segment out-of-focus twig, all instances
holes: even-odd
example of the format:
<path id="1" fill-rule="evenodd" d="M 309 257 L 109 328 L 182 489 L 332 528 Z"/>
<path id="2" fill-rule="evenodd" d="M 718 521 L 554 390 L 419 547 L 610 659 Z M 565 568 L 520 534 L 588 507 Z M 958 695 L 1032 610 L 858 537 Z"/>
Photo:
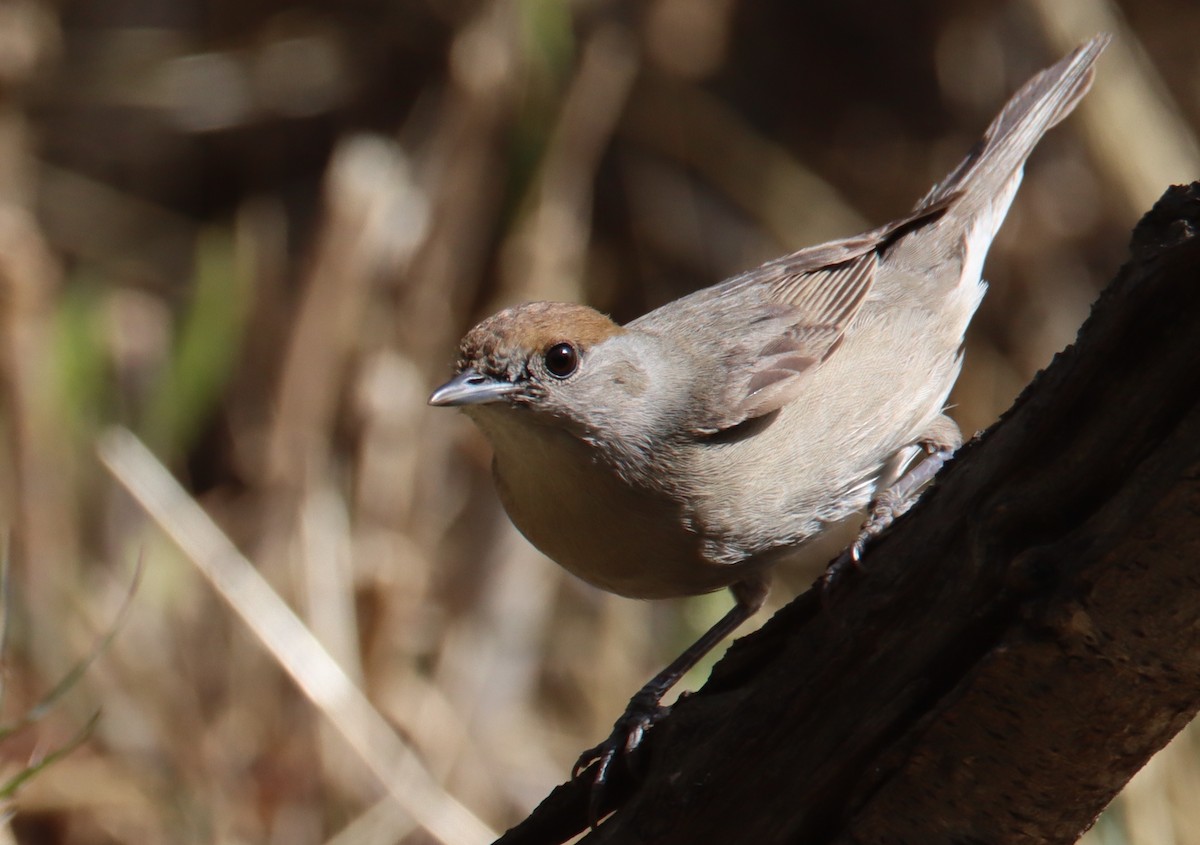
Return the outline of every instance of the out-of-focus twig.
<path id="1" fill-rule="evenodd" d="M 610 141 L 630 91 L 638 66 L 631 35 L 613 26 L 596 31 L 583 48 L 581 62 L 567 92 L 539 174 L 534 208 L 506 246 L 505 298 L 534 299 L 580 299 L 591 226 L 592 187 L 601 157 Z"/>
<path id="2" fill-rule="evenodd" d="M 324 845 L 390 845 L 404 840 L 413 827 L 411 819 L 390 799 L 384 799 L 375 803 L 341 830 L 325 841 Z"/>
<path id="3" fill-rule="evenodd" d="M 447 845 L 468 845 L 490 841 L 495 833 L 435 782 L 411 748 L 407 746 L 309 630 L 218 527 L 136 437 L 125 429 L 111 429 L 99 439 L 98 451 L 106 467 L 193 562 L 305 694 L 336 727 L 396 800 L 422 827 Z"/>
<path id="4" fill-rule="evenodd" d="M 327 218 L 307 286 L 305 300 L 292 335 L 280 385 L 276 418 L 270 440 L 270 477 L 287 488 L 300 488 L 306 473 L 322 467 L 339 391 L 341 367 L 356 341 L 372 280 L 389 266 L 406 258 L 422 237 L 426 216 L 424 197 L 410 179 L 407 160 L 396 144 L 379 137 L 361 136 L 342 142 L 335 154 L 326 181 L 325 200 Z"/>
<path id="5" fill-rule="evenodd" d="M 407 270 L 402 306 L 396 314 L 409 353 L 420 366 L 445 362 L 445 351 L 457 337 L 486 271 L 491 234 L 503 199 L 507 163 L 502 153 L 516 106 L 518 62 L 516 4 L 502 2 L 481 3 L 478 14 L 459 29 L 447 52 L 449 86 L 419 168 L 424 182 L 430 184 L 430 228 Z"/>

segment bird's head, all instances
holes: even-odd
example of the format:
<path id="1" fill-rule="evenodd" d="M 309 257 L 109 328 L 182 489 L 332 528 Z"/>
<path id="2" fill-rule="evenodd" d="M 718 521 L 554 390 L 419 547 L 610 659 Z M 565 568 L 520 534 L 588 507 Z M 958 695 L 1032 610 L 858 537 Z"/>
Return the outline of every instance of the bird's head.
<path id="1" fill-rule="evenodd" d="M 613 406 L 628 401 L 645 388 L 638 363 L 611 341 L 628 333 L 603 314 L 583 305 L 553 302 L 532 302 L 505 309 L 471 329 L 460 344 L 455 376 L 432 393 L 428 403 L 437 406 L 462 406 L 476 418 L 493 410 L 526 410 L 545 421 L 571 427 L 571 422 L 588 429 L 590 420 L 607 417 Z"/>

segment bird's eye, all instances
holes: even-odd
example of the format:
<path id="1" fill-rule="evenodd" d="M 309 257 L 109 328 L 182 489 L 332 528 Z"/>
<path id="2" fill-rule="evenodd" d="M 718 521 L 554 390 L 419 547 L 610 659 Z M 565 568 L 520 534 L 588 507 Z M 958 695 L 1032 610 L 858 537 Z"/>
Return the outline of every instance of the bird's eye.
<path id="1" fill-rule="evenodd" d="M 558 378 L 567 378 L 575 372 L 579 363 L 579 355 L 577 349 L 570 343 L 563 342 L 550 347 L 544 355 L 544 361 L 547 371 L 552 375 Z"/>

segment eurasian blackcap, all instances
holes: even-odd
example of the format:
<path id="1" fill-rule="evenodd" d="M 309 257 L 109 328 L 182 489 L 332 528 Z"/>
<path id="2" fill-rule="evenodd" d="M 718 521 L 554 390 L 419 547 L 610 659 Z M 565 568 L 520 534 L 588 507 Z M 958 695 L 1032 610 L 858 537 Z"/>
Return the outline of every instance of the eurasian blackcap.
<path id="1" fill-rule="evenodd" d="M 605 590 L 636 598 L 686 596 L 731 586 L 736 605 L 711 631 L 636 695 L 609 740 L 580 757 L 580 769 L 599 757 L 597 780 L 602 781 L 615 752 L 637 745 L 645 728 L 661 714 L 660 698 L 696 660 L 755 611 L 765 598 L 769 566 L 834 523 L 871 504 L 870 516 L 854 552 L 912 500 L 912 493 L 960 443 L 959 429 L 942 411 L 961 367 L 964 332 L 986 289 L 980 276 L 985 256 L 1021 181 L 1024 163 L 1043 133 L 1070 113 L 1091 84 L 1093 64 L 1109 40 L 1102 34 L 1032 79 L 1005 106 L 974 150 L 905 217 L 866 233 L 802 250 L 660 307 L 622 327 L 586 306 L 538 301 L 506 309 L 475 326 L 461 342 L 456 375 L 429 398 L 432 405 L 462 406 L 494 446 L 494 476 L 501 500 L 516 527 L 538 548 L 578 577 Z M 922 453 L 927 460 L 904 472 Z"/>

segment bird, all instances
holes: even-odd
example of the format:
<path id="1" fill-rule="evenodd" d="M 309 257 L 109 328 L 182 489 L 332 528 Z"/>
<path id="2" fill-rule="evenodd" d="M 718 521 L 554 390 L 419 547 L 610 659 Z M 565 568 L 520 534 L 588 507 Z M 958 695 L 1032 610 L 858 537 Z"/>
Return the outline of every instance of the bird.
<path id="1" fill-rule="evenodd" d="M 986 290 L 984 259 L 1020 185 L 1026 160 L 1045 132 L 1068 115 L 1092 85 L 1095 63 L 1111 38 L 1103 32 L 1026 82 L 1008 101 L 967 156 L 904 216 L 867 232 L 799 250 L 664 305 L 622 326 L 585 304 L 531 301 L 505 309 L 474 326 L 460 342 L 454 376 L 430 395 L 430 405 L 460 407 L 491 442 L 497 494 L 513 523 L 536 548 L 578 577 L 603 590 L 640 600 L 687 596 L 729 588 L 735 602 L 723 618 L 634 695 L 609 737 L 580 756 L 574 775 L 595 765 L 594 783 L 602 787 L 615 758 L 633 751 L 668 710 L 660 699 L 695 664 L 763 605 L 774 565 L 830 526 L 866 509 L 868 516 L 844 559 L 858 560 L 871 540 L 904 511 L 963 441 L 958 427 L 944 409 L 962 365 L 964 333 Z"/>

